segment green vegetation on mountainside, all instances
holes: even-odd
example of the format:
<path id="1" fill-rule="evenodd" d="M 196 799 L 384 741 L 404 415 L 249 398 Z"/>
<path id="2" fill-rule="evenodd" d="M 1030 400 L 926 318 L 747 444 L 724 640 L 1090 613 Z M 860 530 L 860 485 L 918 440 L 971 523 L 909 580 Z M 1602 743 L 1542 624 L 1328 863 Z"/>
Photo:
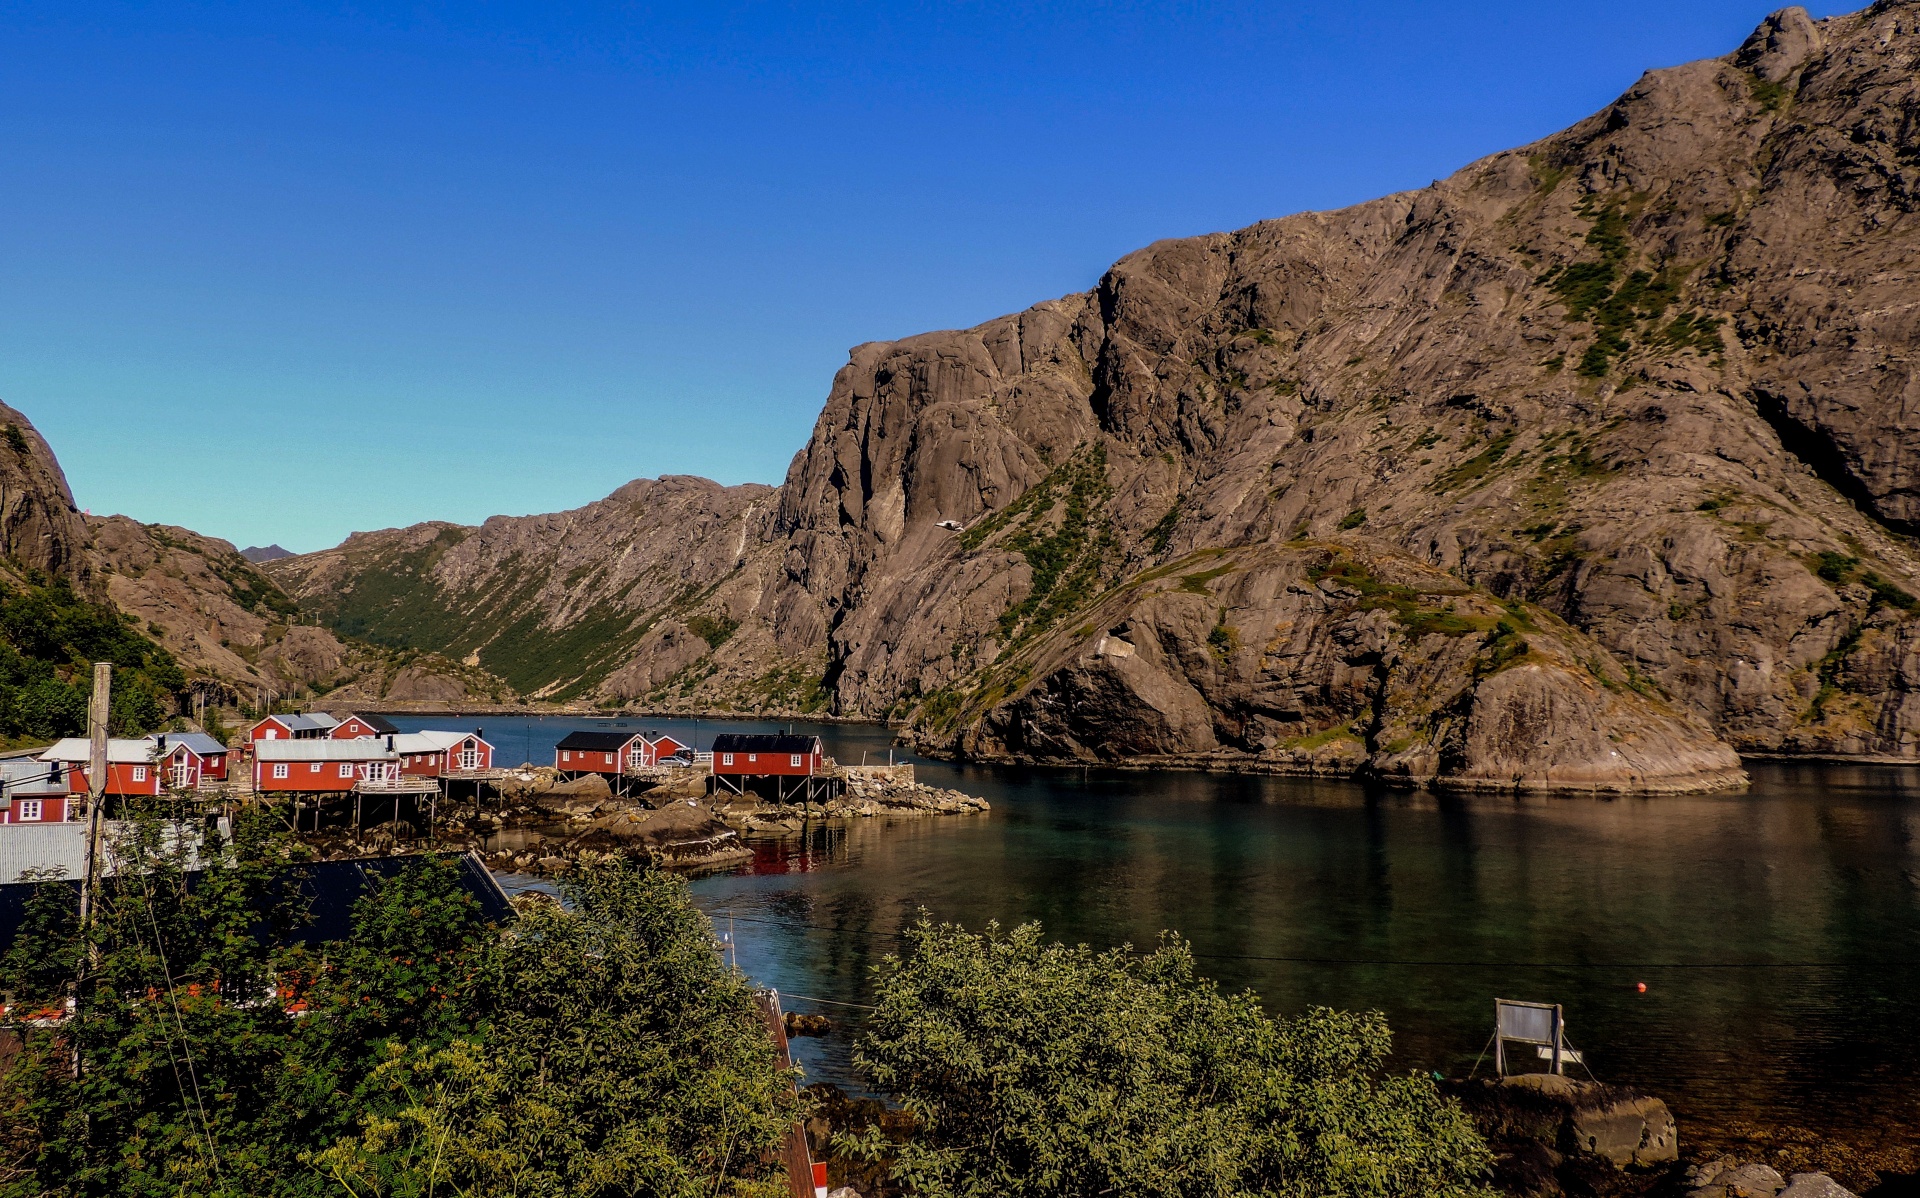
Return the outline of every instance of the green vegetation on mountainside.
<path id="1" fill-rule="evenodd" d="M 35 743 L 85 733 L 92 662 L 106 661 L 116 666 L 110 724 L 114 735 L 137 735 L 156 729 L 165 718 L 167 701 L 185 687 L 185 676 L 169 652 L 137 630 L 130 617 L 79 596 L 64 582 L 0 587 L 0 738 L 9 743 Z"/>
<path id="2" fill-rule="evenodd" d="M 438 653 L 458 662 L 476 654 L 479 665 L 508 683 L 516 692 L 565 700 L 583 695 L 630 659 L 639 641 L 660 619 L 690 612 L 711 595 L 714 588 L 683 587 L 669 602 L 647 610 L 624 605 L 645 575 L 555 626 L 541 598 L 551 579 L 551 564 L 514 554 L 499 563 L 476 590 L 451 594 L 433 577 L 441 557 L 472 535 L 471 529 L 449 527 L 417 550 L 360 551 L 353 557 L 353 582 L 341 590 L 307 598 L 304 604 L 337 634 L 387 648 Z M 688 627 L 716 648 L 730 637 L 738 624 L 720 617 L 694 616 Z"/>

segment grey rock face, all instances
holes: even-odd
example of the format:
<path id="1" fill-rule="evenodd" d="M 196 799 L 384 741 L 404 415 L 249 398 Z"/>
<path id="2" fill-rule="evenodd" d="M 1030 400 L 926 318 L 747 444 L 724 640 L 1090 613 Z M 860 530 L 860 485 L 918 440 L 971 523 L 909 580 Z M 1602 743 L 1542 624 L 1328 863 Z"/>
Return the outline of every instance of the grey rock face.
<path id="1" fill-rule="evenodd" d="M 1093 289 L 965 329 L 855 347 L 778 493 L 662 479 L 575 513 L 491 522 L 428 554 L 444 526 L 385 532 L 272 566 L 276 578 L 321 610 L 349 613 L 366 579 L 445 643 L 534 692 L 741 709 L 806 709 L 910 720 L 928 747 L 992 758 L 1153 761 L 1340 772 L 1471 785 L 1655 790 L 1724 784 L 1738 777 L 1730 750 L 1920 758 L 1920 562 L 1900 534 L 1920 528 L 1920 304 L 1920 1 L 1891 0 L 1823 22 L 1785 8 L 1727 57 L 1648 73 L 1602 112 L 1533 145 L 1490 156 L 1423 190 L 1148 247 L 1117 262 Z M 517 648 L 598 630 L 590 661 L 508 668 Z M 1365 578 L 1326 576 L 1333 548 L 1366 565 Z"/>
<path id="2" fill-rule="evenodd" d="M 79 583 L 86 576 L 85 529 L 65 477 L 51 449 L 24 414 L 0 403 L 0 499 L 0 558 L 49 576 Z"/>
<path id="3" fill-rule="evenodd" d="M 1794 1175 L 1780 1194 L 1780 1198 L 1855 1198 L 1852 1192 L 1841 1186 L 1824 1173 L 1803 1173 Z"/>
<path id="4" fill-rule="evenodd" d="M 1920 10 L 1911 0 L 1821 22 L 1784 9 L 1729 58 L 1650 73 L 1605 111 L 1543 142 L 1485 159 L 1423 191 L 1149 247 L 1117 263 L 1096 288 L 973 328 L 855 349 L 783 488 L 773 534 L 787 542 L 787 576 L 825 617 L 836 704 L 845 713 L 912 712 L 933 741 L 958 726 L 955 749 L 989 755 L 1259 754 L 1285 710 L 1238 698 L 1296 689 L 1264 643 L 1251 670 L 1209 644 L 1243 617 L 1225 594 L 1142 595 L 1139 610 L 1121 612 L 1112 596 L 1158 570 L 1205 573 L 1196 555 L 1347 534 L 1378 552 L 1445 570 L 1486 596 L 1544 606 L 1597 643 L 1592 650 L 1741 749 L 1915 755 L 1917 726 L 1910 680 L 1916 561 L 1892 529 L 1907 528 L 1916 448 L 1903 415 L 1920 399 L 1912 363 L 1920 312 L 1910 301 L 1920 260 L 1915 143 Z M 1525 671 L 1469 690 L 1485 717 L 1467 721 L 1466 752 L 1501 779 L 1591 778 L 1598 742 L 1633 729 Z M 1364 621 L 1288 625 L 1286 656 L 1313 669 L 1319 710 L 1360 685 L 1347 646 L 1408 628 L 1390 603 Z M 1371 741 L 1318 754 L 1331 767 L 1392 768 Z M 1549 767 L 1499 756 L 1526 727 L 1541 731 Z M 1132 659 L 1066 650 L 1108 633 L 1142 646 Z M 1381 708 L 1382 721 L 1425 722 L 1417 705 L 1466 681 L 1409 690 L 1417 709 Z M 1674 748 L 1679 778 L 1718 748 L 1710 737 Z M 1411 746 L 1408 776 L 1445 771 Z M 1664 773 L 1657 756 L 1611 780 Z"/>

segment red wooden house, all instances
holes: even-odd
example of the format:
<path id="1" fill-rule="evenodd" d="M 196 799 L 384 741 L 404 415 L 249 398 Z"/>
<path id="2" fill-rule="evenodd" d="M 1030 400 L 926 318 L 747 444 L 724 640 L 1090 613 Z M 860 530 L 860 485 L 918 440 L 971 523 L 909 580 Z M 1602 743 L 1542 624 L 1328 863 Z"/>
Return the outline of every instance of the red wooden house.
<path id="1" fill-rule="evenodd" d="M 315 739 L 328 737 L 339 722 L 325 713 L 281 714 L 263 717 L 248 730 L 245 739 L 248 744 L 266 740 Z"/>
<path id="2" fill-rule="evenodd" d="M 796 796 L 806 800 L 831 797 L 837 781 L 825 772 L 825 755 L 819 737 L 803 735 L 726 733 L 714 737 L 712 774 L 714 785 L 743 795 L 750 779 L 772 779 L 773 798 L 780 802 Z"/>
<path id="3" fill-rule="evenodd" d="M 399 734 L 399 729 L 387 719 L 377 714 L 348 713 L 339 717 L 340 721 L 328 734 L 332 739 L 354 739 L 394 735 Z"/>
<path id="4" fill-rule="evenodd" d="M 822 772 L 825 763 L 822 743 L 818 737 L 775 734 L 728 734 L 716 735 L 713 746 L 713 771 L 714 775 L 763 776 L 813 776 Z"/>
<path id="5" fill-rule="evenodd" d="M 104 794 L 120 796 L 158 795 L 164 791 L 162 772 L 154 758 L 155 744 L 152 740 L 112 739 L 108 741 L 108 773 Z M 90 742 L 85 738 L 65 738 L 39 755 L 38 760 L 49 765 L 57 764 L 61 766 L 68 794 L 83 795 L 89 792 L 88 769 L 90 758 Z"/>
<path id="6" fill-rule="evenodd" d="M 351 740 L 314 739 L 302 740 L 262 740 L 255 743 L 254 779 L 256 790 L 263 792 L 300 793 L 349 792 L 361 781 L 376 782 L 398 780 L 401 770 L 399 755 L 384 738 L 363 738 Z"/>
<path id="7" fill-rule="evenodd" d="M 556 745 L 554 767 L 565 774 L 620 774 L 629 770 L 655 767 L 665 759 L 686 750 L 687 746 L 671 737 L 658 734 L 644 735 L 636 733 L 575 731 L 570 733 Z"/>
<path id="8" fill-rule="evenodd" d="M 163 773 L 162 782 L 167 789 L 193 789 L 205 782 L 225 781 L 228 776 L 229 749 L 216 739 L 203 733 L 168 733 L 145 738 L 154 745 L 153 760 Z"/>
<path id="9" fill-rule="evenodd" d="M 73 815 L 80 804 L 70 803 L 64 764 L 43 762 L 29 757 L 0 761 L 0 789 L 4 789 L 5 805 L 0 807 L 0 824 L 31 824 L 64 822 Z"/>
<path id="10" fill-rule="evenodd" d="M 435 777 L 457 775 L 463 771 L 492 770 L 493 746 L 479 734 L 429 730 L 416 733 L 400 733 L 385 738 L 398 754 L 402 776 L 410 777 Z"/>
<path id="11" fill-rule="evenodd" d="M 644 753 L 645 738 L 638 733 L 573 731 L 557 743 L 555 751 L 555 768 L 564 773 L 573 775 L 592 773 L 611 775 L 625 773 L 630 757 Z"/>

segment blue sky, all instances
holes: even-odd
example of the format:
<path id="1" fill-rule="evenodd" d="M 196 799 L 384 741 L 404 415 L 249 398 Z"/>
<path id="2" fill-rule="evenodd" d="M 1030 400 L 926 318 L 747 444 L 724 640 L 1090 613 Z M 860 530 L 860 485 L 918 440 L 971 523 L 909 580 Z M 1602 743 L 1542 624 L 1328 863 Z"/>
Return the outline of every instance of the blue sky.
<path id="1" fill-rule="evenodd" d="M 577 507 L 638 476 L 685 471 L 731 481 L 780 481 L 852 344 L 976 322 L 1091 285 L 1110 262 L 1140 245 L 1420 186 L 1483 154 L 1548 134 L 1604 105 L 1646 69 L 1730 51 L 1767 11 L 1764 2 L 1616 3 L 1101 4 L 1053 5 L 350 4 L 0 4 L 0 398 L 27 413 L 55 444 L 81 506 L 304 551 L 336 543 L 351 530 Z"/>

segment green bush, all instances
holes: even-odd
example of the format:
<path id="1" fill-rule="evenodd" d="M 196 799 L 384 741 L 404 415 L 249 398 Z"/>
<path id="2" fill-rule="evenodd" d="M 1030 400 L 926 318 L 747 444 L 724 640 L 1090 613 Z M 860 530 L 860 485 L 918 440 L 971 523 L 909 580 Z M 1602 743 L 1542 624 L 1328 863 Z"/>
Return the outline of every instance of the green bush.
<path id="1" fill-rule="evenodd" d="M 850 1155 L 890 1160 L 894 1179 L 920 1198 L 1021 1194 L 1022 1198 L 1088 1198 L 1110 1194 L 1193 1196 L 1287 1195 L 1302 1198 L 1462 1198 L 1487 1194 L 1488 1150 L 1456 1106 L 1440 1097 L 1429 1078 L 1380 1072 L 1392 1039 L 1382 1017 L 1314 1009 L 1295 1019 L 1270 1018 L 1250 993 L 1227 994 L 1197 975 L 1189 947 L 1170 936 L 1150 955 L 1047 944 L 1037 924 L 977 934 L 923 921 L 909 933 L 911 953 L 882 965 L 877 1008 L 855 1050 L 855 1061 L 876 1086 L 896 1096 L 916 1123 L 912 1134 L 898 1141 L 874 1129 L 838 1142 Z"/>
<path id="2" fill-rule="evenodd" d="M 452 862 L 424 862 L 377 884 L 355 907 L 350 938 L 332 945 L 285 946 L 308 916 L 297 891 L 276 880 L 291 846 L 261 815 L 242 819 L 230 846 L 204 840 L 199 824 L 143 822 L 117 849 L 122 864 L 104 896 L 94 939 L 100 955 L 77 991 L 78 1015 L 59 1027 L 24 1029 L 23 1050 L 0 1079 L 0 1196 L 70 1198 L 85 1195 L 566 1195 L 758 1195 L 774 1193 L 781 1169 L 769 1151 L 794 1118 L 791 1092 L 743 980 L 720 965 L 711 933 L 677 879 L 614 864 L 588 868 L 566 888 L 570 906 L 534 909 L 505 932 L 483 923 Z M 47 886 L 31 902 L 24 930 L 0 966 L 0 993 L 11 1010 L 62 1006 L 83 956 L 70 888 Z M 196 856 L 217 866 L 188 876 Z"/>

